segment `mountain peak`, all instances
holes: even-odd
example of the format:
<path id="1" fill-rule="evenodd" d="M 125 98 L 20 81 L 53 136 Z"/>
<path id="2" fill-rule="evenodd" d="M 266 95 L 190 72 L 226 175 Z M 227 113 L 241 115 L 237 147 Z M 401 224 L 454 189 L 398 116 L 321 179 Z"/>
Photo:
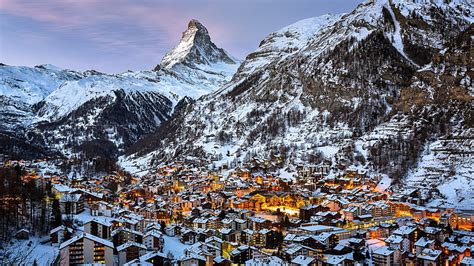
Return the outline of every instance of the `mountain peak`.
<path id="1" fill-rule="evenodd" d="M 187 28 L 183 33 L 180 41 L 178 45 L 165 55 L 160 64 L 155 70 L 162 68 L 169 69 L 178 64 L 181 64 L 189 66 L 204 65 L 209 65 L 214 63 L 223 62 L 229 64 L 236 64 L 237 60 L 232 57 L 223 49 L 216 46 L 212 41 L 208 31 L 205 26 L 195 19 L 191 19 Z"/>
<path id="2" fill-rule="evenodd" d="M 193 31 L 201 33 L 199 34 L 209 35 L 207 30 L 205 26 L 201 24 L 198 20 L 194 19 L 191 19 L 188 24 L 188 28 L 187 31 Z"/>

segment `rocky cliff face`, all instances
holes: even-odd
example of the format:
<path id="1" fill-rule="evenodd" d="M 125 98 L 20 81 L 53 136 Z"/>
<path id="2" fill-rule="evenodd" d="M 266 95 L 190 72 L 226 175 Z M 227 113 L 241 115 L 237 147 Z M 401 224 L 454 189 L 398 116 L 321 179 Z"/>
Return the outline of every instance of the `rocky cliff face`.
<path id="1" fill-rule="evenodd" d="M 238 64 L 238 60 L 231 56 L 223 49 L 218 47 L 213 43 L 207 30 L 199 21 L 193 19 L 189 22 L 188 27 L 183 33 L 179 45 L 166 54 L 159 65 L 159 68 L 163 68 L 170 69 L 179 64 L 182 64 L 190 67 L 199 68 L 199 66 L 208 66 L 214 64 L 218 64 L 222 63 L 234 65 Z"/>
<path id="2" fill-rule="evenodd" d="M 295 171 L 292 167 L 301 163 L 320 163 L 323 159 L 330 160 L 333 166 L 355 167 L 389 175 L 397 183 L 418 164 L 423 149 L 430 142 L 446 135 L 446 131 L 437 131 L 431 126 L 439 122 L 453 130 L 458 126 L 466 128 L 470 120 L 465 107 L 472 94 L 471 73 L 468 67 L 452 62 L 448 63 L 459 76 L 455 78 L 436 76 L 425 71 L 438 73 L 440 69 L 433 69 L 440 55 L 451 46 L 452 40 L 464 34 L 473 22 L 474 6 L 466 1 L 366 1 L 350 13 L 304 20 L 271 34 L 261 42 L 260 47 L 246 58 L 228 85 L 201 99 L 167 124 L 166 129 L 156 136 L 152 135 L 132 148 L 129 157 L 121 158 L 129 169 L 145 169 L 149 166 L 177 158 L 203 160 L 210 164 L 234 167 L 256 155 L 268 158 L 277 153 L 284 156 L 286 168 L 281 170 L 285 172 Z M 442 87 L 451 84 L 456 97 L 464 99 L 440 103 L 438 109 L 460 114 L 452 117 L 452 121 L 432 120 L 423 125 L 424 118 L 422 109 L 429 110 L 423 103 L 431 101 L 429 91 L 421 92 L 420 87 L 427 89 L 433 81 L 437 84 L 440 95 L 446 95 Z M 416 108 L 405 102 L 414 100 L 420 106 Z M 465 87 L 460 93 L 459 86 Z"/>

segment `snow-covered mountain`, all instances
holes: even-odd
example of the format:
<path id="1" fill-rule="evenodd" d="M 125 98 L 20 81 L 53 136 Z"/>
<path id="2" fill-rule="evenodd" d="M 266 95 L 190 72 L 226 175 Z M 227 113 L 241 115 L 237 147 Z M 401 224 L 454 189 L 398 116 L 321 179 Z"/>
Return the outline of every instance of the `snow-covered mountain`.
<path id="1" fill-rule="evenodd" d="M 25 137 L 26 141 L 58 150 L 69 155 L 83 145 L 89 143 L 112 146 L 122 149 L 153 130 L 172 116 L 176 106 L 214 91 L 230 80 L 240 62 L 212 42 L 206 28 L 196 20 L 192 20 L 177 47 L 167 54 L 158 67 L 151 71 L 128 72 L 119 74 L 105 74 L 93 70 L 81 72 L 62 69 L 49 65 L 43 65 L 32 68 L 0 65 L 0 104 L 3 108 L 0 112 L 0 129 L 6 134 Z"/>
<path id="2" fill-rule="evenodd" d="M 280 171 L 292 172 L 299 163 L 319 163 L 325 158 L 332 161 L 335 173 L 336 166 L 363 168 L 391 176 L 394 183 L 400 183 L 424 159 L 420 155 L 426 146 L 448 137 L 456 130 L 456 136 L 468 136 L 472 125 L 472 82 L 472 51 L 464 48 L 471 40 L 465 32 L 472 30 L 474 7 L 472 3 L 463 0 L 443 1 L 426 0 L 418 1 L 377 0 L 365 2 L 348 14 L 330 15 L 300 21 L 267 36 L 256 51 L 247 56 L 230 82 L 214 93 L 202 98 L 152 134 L 129 149 L 129 156 L 121 158 L 122 165 L 132 171 L 146 170 L 151 165 L 178 158 L 204 160 L 211 164 L 234 167 L 256 155 L 268 158 L 277 153 L 283 155 L 289 168 Z M 473 175 L 471 154 L 467 162 L 459 162 L 471 169 L 461 171 L 464 176 Z M 468 150 L 469 141 L 458 144 L 460 150 Z M 446 197 L 441 193 L 430 193 L 431 199 Z M 434 187 L 444 183 L 444 178 L 438 178 Z M 451 52 L 464 59 L 454 60 Z M 454 172 L 452 179 L 457 179 L 458 172 Z M 441 71 L 448 71 L 439 77 Z"/>
<path id="3" fill-rule="evenodd" d="M 238 60 L 229 54 L 223 49 L 216 46 L 211 40 L 207 29 L 197 20 L 194 19 L 189 22 L 187 30 L 182 35 L 180 43 L 173 49 L 165 55 L 160 64 L 159 68 L 171 69 L 183 65 L 200 69 L 208 69 L 211 71 L 222 71 L 222 69 L 211 67 L 215 64 L 221 64 L 225 65 L 227 64 L 234 65 Z"/>

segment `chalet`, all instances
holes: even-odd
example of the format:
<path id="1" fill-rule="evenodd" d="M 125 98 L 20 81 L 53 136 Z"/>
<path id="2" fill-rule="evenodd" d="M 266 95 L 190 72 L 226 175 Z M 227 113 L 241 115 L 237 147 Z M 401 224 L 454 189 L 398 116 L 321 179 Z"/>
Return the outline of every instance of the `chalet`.
<path id="1" fill-rule="evenodd" d="M 177 225 L 171 224 L 172 225 L 168 225 L 164 230 L 166 235 L 168 236 L 172 236 L 179 235 L 181 231 L 181 227 Z"/>
<path id="2" fill-rule="evenodd" d="M 325 255 L 323 258 L 324 265 L 332 266 L 330 265 L 339 266 L 351 266 L 355 263 L 346 256 L 336 255 Z"/>
<path id="3" fill-rule="evenodd" d="M 317 205 L 312 204 L 308 205 L 307 205 L 300 207 L 299 212 L 299 217 L 302 221 L 306 222 L 310 221 L 310 218 L 316 214 L 320 212 L 330 211 L 329 210 L 330 208 L 329 207 L 325 207 L 321 205 Z"/>
<path id="4" fill-rule="evenodd" d="M 449 255 L 452 260 L 457 260 L 462 258 L 465 256 L 470 256 L 471 254 L 471 248 L 473 248 L 466 245 L 459 245 L 455 243 L 445 242 L 441 244 L 441 247 L 444 253 L 445 254 Z"/>
<path id="5" fill-rule="evenodd" d="M 224 241 L 233 242 L 237 242 L 239 238 L 239 235 L 233 230 L 229 228 L 222 228 L 224 229 L 220 229 L 219 232 L 221 237 Z"/>
<path id="6" fill-rule="evenodd" d="M 94 216 L 99 216 L 112 217 L 112 212 L 113 208 L 112 204 L 102 201 L 100 201 L 94 204 L 90 204 L 91 211 L 91 215 Z"/>
<path id="7" fill-rule="evenodd" d="M 135 215 L 126 215 L 120 218 L 120 219 L 122 222 L 122 226 L 132 230 L 138 230 L 136 231 L 142 230 L 142 229 L 144 226 L 144 221 L 143 217 Z"/>
<path id="8" fill-rule="evenodd" d="M 115 245 L 118 246 L 122 245 L 130 241 L 133 242 L 139 243 L 143 243 L 143 233 L 137 231 L 122 227 L 114 230 L 111 233 L 112 238 Z"/>
<path id="9" fill-rule="evenodd" d="M 436 266 L 441 265 L 442 259 L 442 255 L 441 257 L 442 252 L 439 250 L 435 250 L 427 248 L 426 248 L 422 250 L 422 252 L 417 256 L 418 262 L 418 264 L 424 266 Z"/>
<path id="10" fill-rule="evenodd" d="M 61 197 L 59 201 L 60 203 L 60 209 L 62 214 L 69 215 L 73 215 L 78 214 L 84 211 L 84 201 L 83 197 L 79 194 L 72 194 L 66 193 Z"/>
<path id="11" fill-rule="evenodd" d="M 58 245 L 70 238 L 71 235 L 71 238 L 73 234 L 73 230 L 63 225 L 61 225 L 51 230 L 50 233 L 51 244 L 54 245 Z"/>
<path id="12" fill-rule="evenodd" d="M 208 243 L 216 247 L 221 250 L 222 250 L 224 241 L 222 239 L 215 236 L 213 236 L 205 239 L 205 243 Z"/>
<path id="13" fill-rule="evenodd" d="M 247 228 L 247 221 L 246 221 L 242 219 L 234 219 L 232 222 L 232 229 L 236 231 L 241 231 Z"/>
<path id="14" fill-rule="evenodd" d="M 154 229 L 149 231 L 144 235 L 144 243 L 148 251 L 149 250 L 159 250 L 161 251 L 163 249 L 164 241 L 162 233 L 159 231 Z"/>
<path id="15" fill-rule="evenodd" d="M 257 233 L 256 232 L 250 229 L 245 229 L 240 232 L 240 242 L 247 245 L 255 245 L 255 243 L 257 236 L 256 237 Z"/>
<path id="16" fill-rule="evenodd" d="M 194 219 L 193 224 L 193 228 L 196 229 L 205 229 L 207 227 L 208 219 L 204 218 L 196 218 L 198 219 Z"/>
<path id="17" fill-rule="evenodd" d="M 424 226 L 423 231 L 428 239 L 435 240 L 442 242 L 448 235 L 447 233 L 443 232 L 443 230 L 439 228 L 433 227 L 425 227 Z"/>
<path id="18" fill-rule="evenodd" d="M 155 251 L 151 252 L 149 252 L 141 256 L 137 259 L 128 262 L 123 265 L 126 266 L 138 266 L 136 265 L 145 266 L 155 266 L 172 265 L 172 259 L 170 258 L 165 254 L 161 252 Z"/>
<path id="19" fill-rule="evenodd" d="M 403 242 L 405 243 L 403 249 L 403 250 L 407 251 L 411 251 L 414 247 L 414 243 L 422 236 L 421 232 L 418 228 L 409 226 L 401 226 L 401 227 L 394 231 L 393 234 L 401 236 L 407 239 L 409 241 Z"/>
<path id="20" fill-rule="evenodd" d="M 295 259 L 297 257 L 301 255 L 309 257 L 313 257 L 313 256 L 317 255 L 317 251 L 314 249 L 303 245 L 297 244 L 293 244 L 289 246 L 284 250 L 284 255 L 286 259 L 286 260 L 291 261 Z"/>
<path id="21" fill-rule="evenodd" d="M 282 241 L 282 234 L 279 232 L 272 230 L 267 229 L 263 229 L 258 231 L 258 239 L 256 242 L 262 246 L 268 248 L 276 248 Z"/>
<path id="22" fill-rule="evenodd" d="M 364 239 L 358 238 L 350 238 L 346 240 L 348 241 L 347 242 L 349 247 L 356 251 L 358 250 L 362 250 L 365 246 L 366 241 Z"/>
<path id="23" fill-rule="evenodd" d="M 205 256 L 203 256 L 195 254 L 189 254 L 182 258 L 178 259 L 178 265 L 181 266 L 206 266 L 206 264 L 207 260 Z"/>
<path id="24" fill-rule="evenodd" d="M 384 201 L 378 201 L 373 203 L 372 204 L 371 215 L 374 217 L 384 217 L 391 216 L 395 214 L 395 209 L 393 206 L 389 204 Z"/>
<path id="25" fill-rule="evenodd" d="M 221 223 L 219 217 L 214 216 L 207 218 L 206 228 L 213 229 L 217 229 L 221 227 Z"/>
<path id="26" fill-rule="evenodd" d="M 225 258 L 221 256 L 217 256 L 219 257 L 214 258 L 213 263 L 214 266 L 231 266 L 232 262 L 228 259 Z"/>
<path id="27" fill-rule="evenodd" d="M 186 228 L 181 231 L 180 239 L 183 243 L 188 244 L 192 244 L 196 243 L 197 239 L 197 234 L 195 231 Z"/>
<path id="28" fill-rule="evenodd" d="M 406 252 L 406 249 L 409 245 L 409 243 L 405 243 L 410 241 L 402 236 L 393 234 L 394 235 L 390 235 L 389 237 L 385 239 L 385 242 L 389 248 L 394 249 L 405 250 Z"/>
<path id="29" fill-rule="evenodd" d="M 93 264 L 104 264 L 110 266 L 114 265 L 113 254 L 114 244 L 109 241 L 86 233 L 80 234 L 82 235 L 75 236 L 61 244 L 59 248 L 60 256 L 60 265 Z"/>
<path id="30" fill-rule="evenodd" d="M 243 245 L 241 246 L 240 246 L 230 252 L 230 256 L 232 263 L 237 264 L 245 264 L 245 262 L 253 258 L 255 248 L 250 247 L 252 246 Z"/>
<path id="31" fill-rule="evenodd" d="M 209 230 L 205 229 L 198 229 L 194 232 L 196 232 L 196 241 L 204 242 L 206 238 L 214 234 L 213 233 L 213 232 Z"/>
<path id="32" fill-rule="evenodd" d="M 84 224 L 84 232 L 88 233 L 101 238 L 106 239 L 110 239 L 111 237 L 112 228 L 113 224 L 105 219 L 93 218 L 93 219 L 85 223 Z"/>
<path id="33" fill-rule="evenodd" d="M 400 251 L 395 249 L 395 250 L 385 246 L 377 249 L 373 251 L 372 256 L 373 263 L 376 265 L 392 266 L 396 265 L 400 265 L 401 257 L 401 253 Z"/>
<path id="34" fill-rule="evenodd" d="M 264 218 L 253 216 L 247 218 L 248 222 L 248 228 L 252 229 L 253 230 L 269 229 L 272 225 L 272 222 Z"/>
<path id="35" fill-rule="evenodd" d="M 416 250 L 416 255 L 421 254 L 421 252 L 425 249 L 434 249 L 435 247 L 435 241 L 427 238 L 426 237 L 422 237 L 417 241 L 416 241 L 414 245 Z"/>
<path id="36" fill-rule="evenodd" d="M 325 232 L 312 237 L 314 237 L 316 240 L 323 244 L 327 248 L 325 249 L 330 249 L 334 248 L 337 244 L 339 240 L 339 238 L 336 233 L 330 232 Z"/>
<path id="37" fill-rule="evenodd" d="M 290 265 L 293 266 L 315 266 L 317 265 L 317 261 L 316 258 L 312 257 L 308 257 L 303 255 L 300 255 L 298 256 L 292 260 Z"/>
<path id="38" fill-rule="evenodd" d="M 118 257 L 118 261 L 119 265 L 122 265 L 128 262 L 138 258 L 146 253 L 146 246 L 142 244 L 131 241 L 130 241 L 117 247 Z"/>
<path id="39" fill-rule="evenodd" d="M 21 229 L 19 230 L 15 233 L 15 237 L 16 239 L 25 240 L 29 239 L 29 234 L 30 234 L 29 230 L 25 229 Z"/>
<path id="40" fill-rule="evenodd" d="M 215 246 L 210 243 L 198 242 L 197 242 L 190 247 L 186 249 L 185 254 L 197 254 L 205 257 L 207 261 L 211 261 L 213 258 L 218 257 L 222 255 L 222 251 L 219 247 Z"/>
<path id="41" fill-rule="evenodd" d="M 52 192 L 55 197 L 55 198 L 60 199 L 63 195 L 68 193 L 75 189 L 68 186 L 61 184 L 54 184 L 52 187 Z"/>
<path id="42" fill-rule="evenodd" d="M 88 190 L 82 189 L 76 189 L 72 191 L 69 193 L 74 194 L 81 194 L 86 204 L 89 206 L 103 200 L 103 194 L 101 193 L 92 192 Z"/>

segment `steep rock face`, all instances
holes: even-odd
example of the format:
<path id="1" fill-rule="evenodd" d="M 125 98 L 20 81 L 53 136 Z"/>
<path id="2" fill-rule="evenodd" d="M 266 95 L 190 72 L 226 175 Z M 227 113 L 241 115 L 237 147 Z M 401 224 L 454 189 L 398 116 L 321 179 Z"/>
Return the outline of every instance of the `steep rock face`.
<path id="1" fill-rule="evenodd" d="M 206 28 L 198 21 L 193 19 L 189 22 L 187 30 L 183 32 L 181 40 L 178 46 L 177 46 L 164 56 L 159 66 L 163 68 L 169 69 L 178 64 L 182 64 L 191 67 L 195 67 L 201 65 L 209 65 L 218 63 L 237 64 L 238 60 L 229 55 L 225 50 L 216 46 L 212 41 Z"/>
<path id="2" fill-rule="evenodd" d="M 473 148 L 474 144 L 474 87 L 472 83 L 474 72 L 472 37 L 474 33 L 474 28 L 472 25 L 453 39 L 447 48 L 433 55 L 432 62 L 418 71 L 412 81 L 411 86 L 403 89 L 399 100 L 395 105 L 397 109 L 413 119 L 413 123 L 419 131 L 419 135 L 427 137 L 415 167 L 409 171 L 404 182 L 398 184 L 397 189 L 421 189 L 423 198 L 434 199 L 430 204 L 434 206 L 445 206 L 457 208 L 471 209 L 474 204 L 474 166 Z"/>
<path id="3" fill-rule="evenodd" d="M 277 152 L 285 157 L 287 165 L 291 167 L 300 163 L 318 163 L 325 158 L 332 161 L 332 165 L 342 165 L 370 169 L 383 174 L 388 174 L 397 182 L 416 164 L 427 139 L 442 136 L 442 132 L 429 132 L 426 127 L 419 124 L 420 112 L 406 113 L 399 110 L 406 96 L 403 89 L 413 87 L 419 78 L 423 77 L 422 71 L 433 61 L 433 57 L 449 46 L 452 39 L 472 25 L 474 6 L 466 1 L 367 1 L 348 14 L 320 17 L 302 21 L 271 34 L 261 42 L 260 47 L 246 58 L 230 83 L 216 92 L 201 99 L 172 121 L 167 135 L 150 136 L 147 143 L 156 144 L 130 149 L 134 154 L 122 159 L 130 171 L 146 169 L 148 165 L 152 165 L 177 158 L 203 160 L 216 166 L 223 165 L 234 167 L 254 156 L 270 157 Z M 465 123 L 465 113 L 454 120 L 451 124 Z M 444 105 L 445 109 L 456 110 L 460 106 Z M 425 132 L 425 136 L 419 137 L 421 132 Z"/>
<path id="4" fill-rule="evenodd" d="M 0 112 L 0 129 L 9 130 L 15 135 L 29 143 L 52 149 L 67 155 L 79 154 L 85 143 L 96 143 L 99 150 L 102 143 L 115 147 L 114 156 L 171 117 L 176 106 L 186 98 L 197 98 L 215 90 L 229 80 L 238 67 L 239 62 L 222 49 L 218 48 L 211 40 L 206 28 L 197 21 L 192 20 L 179 45 L 164 57 L 162 67 L 151 71 L 129 72 L 118 74 L 107 74 L 94 71 L 77 72 L 46 65 L 33 68 L 24 67 L 0 66 L 0 105 L 4 106 Z"/>

